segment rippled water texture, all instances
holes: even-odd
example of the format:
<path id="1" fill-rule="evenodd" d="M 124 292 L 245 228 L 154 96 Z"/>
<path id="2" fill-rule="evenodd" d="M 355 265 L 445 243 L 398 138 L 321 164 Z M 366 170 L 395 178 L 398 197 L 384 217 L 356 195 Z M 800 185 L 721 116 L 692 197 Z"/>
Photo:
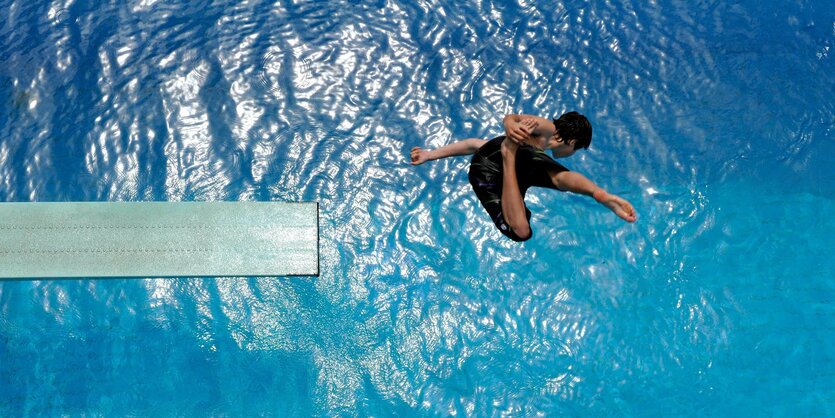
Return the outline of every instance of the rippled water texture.
<path id="1" fill-rule="evenodd" d="M 658 2 L 322 1 L 318 2 L 0 1 L 0 201 L 276 200 L 321 202 L 321 277 L 282 278 L 14 281 L 0 284 L 0 415 L 211 415 L 501 416 L 816 416 L 835 415 L 835 222 L 835 99 L 835 3 L 830 1 Z M 498 136 L 506 112 L 555 116 L 570 109 L 587 114 L 594 125 L 593 146 L 563 163 L 633 202 L 640 215 L 636 225 L 625 224 L 589 199 L 542 189 L 528 192 L 535 238 L 521 245 L 502 238 L 468 187 L 465 157 L 412 167 L 405 162 L 411 146 L 437 147 L 460 138 Z"/>

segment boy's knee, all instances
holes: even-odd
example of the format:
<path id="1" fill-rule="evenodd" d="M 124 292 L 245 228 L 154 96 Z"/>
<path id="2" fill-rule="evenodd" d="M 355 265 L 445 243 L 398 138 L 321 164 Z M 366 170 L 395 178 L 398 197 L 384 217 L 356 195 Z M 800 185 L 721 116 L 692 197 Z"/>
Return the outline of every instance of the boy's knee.
<path id="1" fill-rule="evenodd" d="M 522 233 L 516 234 L 518 239 L 514 240 L 518 242 L 523 242 L 528 240 L 532 237 L 532 233 L 529 229 L 526 233 Z"/>
<path id="2" fill-rule="evenodd" d="M 530 228 L 520 227 L 522 228 L 513 229 L 507 236 L 513 240 L 517 242 L 523 242 L 529 240 L 532 236 L 532 232 Z"/>
<path id="3" fill-rule="evenodd" d="M 532 230 L 529 223 L 531 216 L 531 212 L 526 207 L 526 218 L 527 222 L 519 222 L 514 228 L 505 218 L 500 211 L 494 221 L 497 228 L 506 236 L 516 242 L 523 242 L 529 240 L 532 236 Z"/>

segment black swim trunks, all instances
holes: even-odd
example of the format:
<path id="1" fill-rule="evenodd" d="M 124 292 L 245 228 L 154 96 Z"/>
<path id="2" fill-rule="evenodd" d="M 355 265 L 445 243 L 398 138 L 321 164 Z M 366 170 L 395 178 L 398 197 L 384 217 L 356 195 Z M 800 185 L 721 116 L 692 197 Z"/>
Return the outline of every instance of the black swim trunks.
<path id="1" fill-rule="evenodd" d="M 501 233 L 515 241 L 525 241 L 512 231 L 510 225 L 506 223 L 502 215 L 502 207 L 501 202 L 503 177 L 502 170 L 501 144 L 506 136 L 500 136 L 489 141 L 478 150 L 472 158 L 469 170 L 469 181 L 481 203 L 486 210 Z M 559 190 L 553 183 L 549 174 L 548 170 L 556 172 L 569 171 L 565 167 L 558 163 L 543 151 L 527 145 L 520 145 L 516 158 L 516 165 L 517 179 L 523 199 L 528 188 L 533 186 L 549 188 Z M 532 214 L 525 205 L 526 215 L 529 221 Z"/>

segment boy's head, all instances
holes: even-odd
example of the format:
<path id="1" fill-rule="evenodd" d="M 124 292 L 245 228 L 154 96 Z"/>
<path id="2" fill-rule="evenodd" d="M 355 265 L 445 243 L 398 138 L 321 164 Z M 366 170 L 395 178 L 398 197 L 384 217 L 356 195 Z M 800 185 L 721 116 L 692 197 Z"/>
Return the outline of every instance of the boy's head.
<path id="1" fill-rule="evenodd" d="M 577 150 L 581 148 L 587 149 L 591 143 L 592 133 L 592 128 L 590 123 L 586 117 L 576 112 L 572 111 L 562 115 L 557 119 L 553 120 L 556 131 L 553 141 L 552 153 L 557 157 L 566 157 L 571 155 Z"/>

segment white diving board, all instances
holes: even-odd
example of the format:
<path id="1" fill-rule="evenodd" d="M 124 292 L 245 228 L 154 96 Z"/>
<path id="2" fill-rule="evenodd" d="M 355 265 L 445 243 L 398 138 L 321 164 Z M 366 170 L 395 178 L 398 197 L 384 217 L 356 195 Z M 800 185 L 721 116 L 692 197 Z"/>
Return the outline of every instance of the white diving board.
<path id="1" fill-rule="evenodd" d="M 318 224 L 318 203 L 248 202 L 56 202 L 52 203 L 0 203 L 0 279 L 23 279 L 122 277 L 202 277 L 319 275 Z"/>

